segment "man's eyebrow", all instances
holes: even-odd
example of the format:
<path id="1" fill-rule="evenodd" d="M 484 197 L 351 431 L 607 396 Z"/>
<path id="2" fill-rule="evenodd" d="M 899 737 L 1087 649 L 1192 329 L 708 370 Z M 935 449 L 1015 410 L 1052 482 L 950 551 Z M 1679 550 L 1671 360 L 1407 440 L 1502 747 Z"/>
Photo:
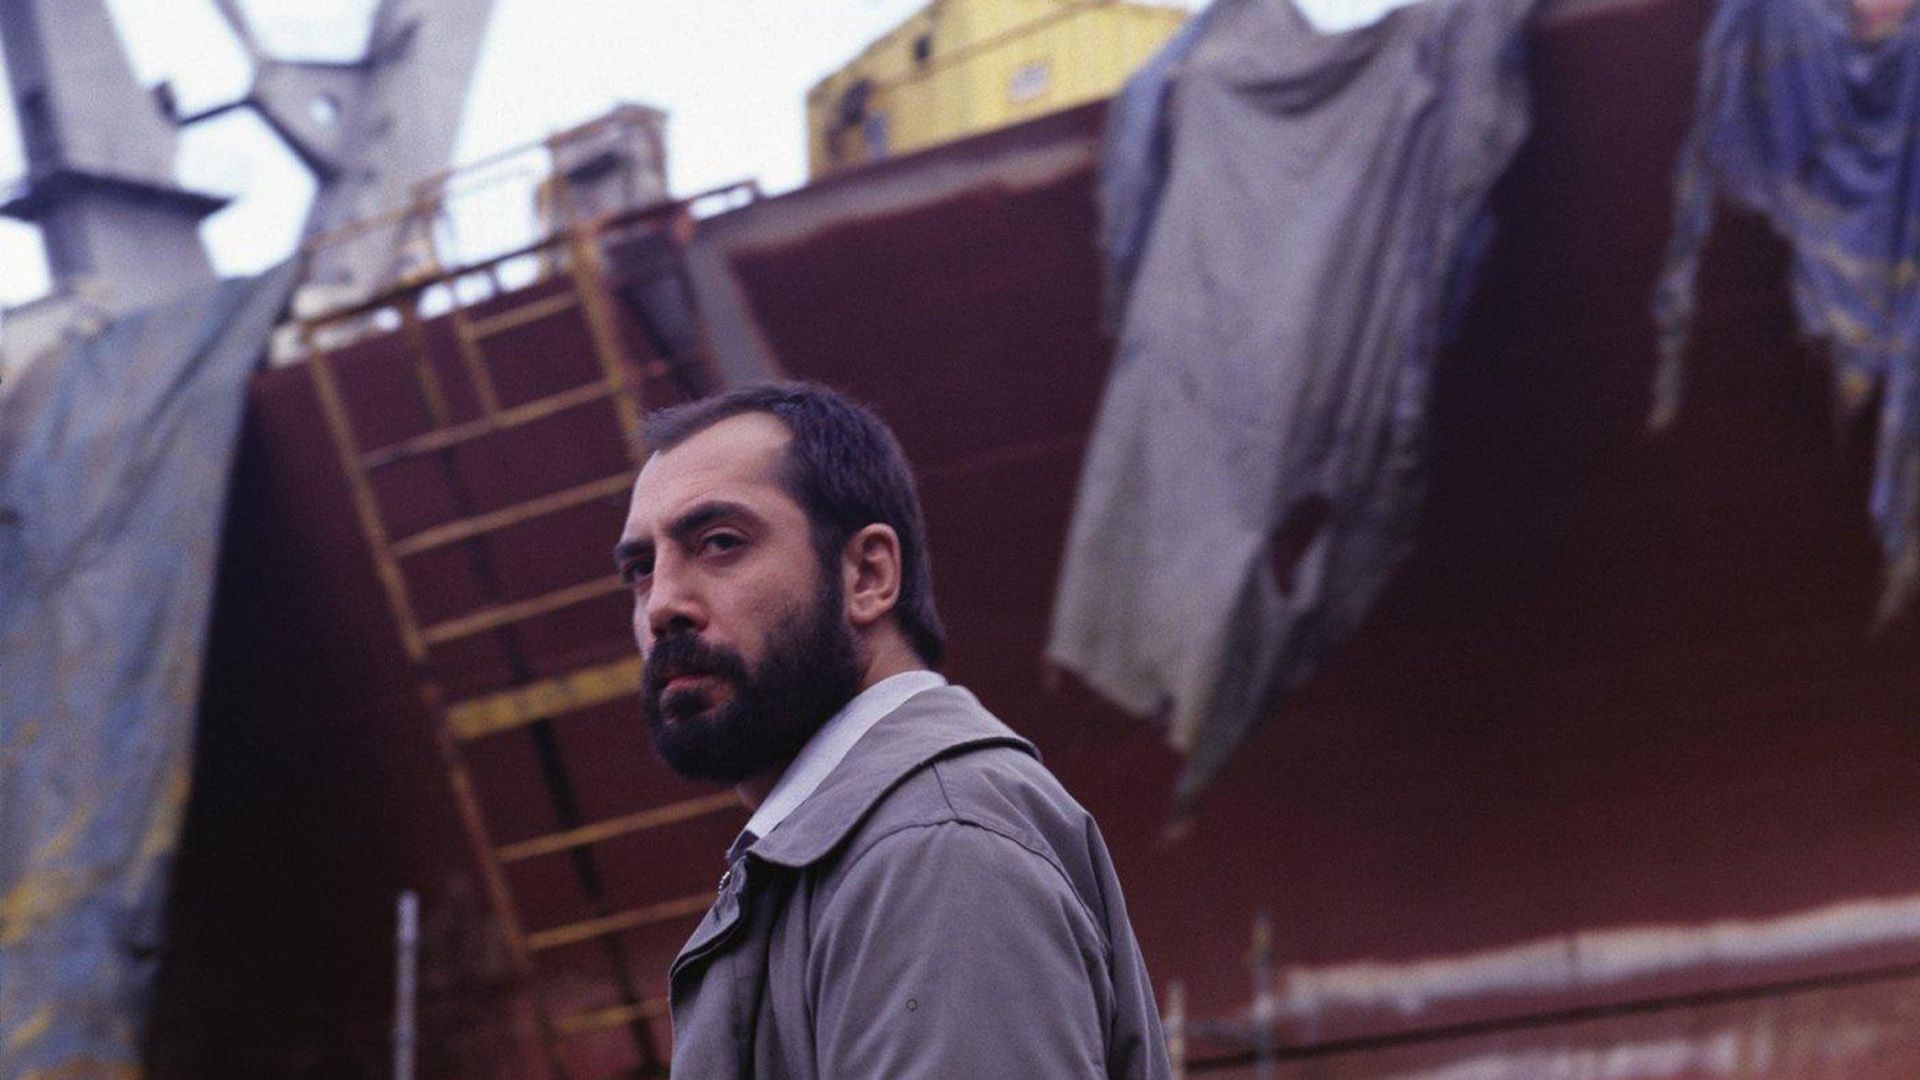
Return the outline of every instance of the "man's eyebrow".
<path id="1" fill-rule="evenodd" d="M 642 540 L 626 540 L 617 544 L 613 551 L 613 560 L 616 566 L 624 568 L 630 561 L 634 561 L 650 552 L 653 546 L 650 541 Z"/>
<path id="2" fill-rule="evenodd" d="M 742 518 L 755 523 L 761 520 L 760 516 L 743 504 L 728 500 L 712 500 L 695 505 L 666 525 L 666 533 L 676 540 L 681 540 L 717 521 L 732 518 Z M 653 550 L 653 542 L 642 539 L 621 541 L 614 549 L 613 556 L 616 566 L 625 566 L 629 561 L 643 557 Z"/>

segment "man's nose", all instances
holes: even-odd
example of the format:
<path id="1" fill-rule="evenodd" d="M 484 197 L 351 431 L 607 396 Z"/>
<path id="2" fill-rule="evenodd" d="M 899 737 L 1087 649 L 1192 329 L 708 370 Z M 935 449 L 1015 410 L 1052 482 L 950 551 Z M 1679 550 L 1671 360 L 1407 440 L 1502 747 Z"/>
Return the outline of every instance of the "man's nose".
<path id="1" fill-rule="evenodd" d="M 656 563 L 651 588 L 647 597 L 645 615 L 650 636 L 656 640 L 672 633 L 698 633 L 706 628 L 705 607 L 698 594 L 697 585 L 688 575 L 680 573 L 664 559 Z"/>

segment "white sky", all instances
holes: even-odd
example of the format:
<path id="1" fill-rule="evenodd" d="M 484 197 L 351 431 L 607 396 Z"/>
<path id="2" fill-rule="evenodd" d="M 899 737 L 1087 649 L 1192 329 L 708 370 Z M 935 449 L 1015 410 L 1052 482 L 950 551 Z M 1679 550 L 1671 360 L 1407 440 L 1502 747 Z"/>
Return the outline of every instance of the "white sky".
<path id="1" fill-rule="evenodd" d="M 689 192 L 755 176 L 769 192 L 789 189 L 805 179 L 804 92 L 927 0 L 497 0 L 455 154 L 456 163 L 531 142 L 599 115 L 621 101 L 641 101 L 669 111 L 669 172 L 674 191 Z M 254 115 L 242 110 L 190 128 L 183 134 L 177 171 L 189 188 L 238 196 L 231 206 L 206 222 L 203 232 L 219 270 L 239 274 L 270 266 L 291 250 L 313 183 Z M 247 88 L 248 65 L 209 0 L 106 0 L 143 83 L 170 80 L 185 113 L 237 98 Z M 343 59 L 357 56 L 376 0 L 242 0 L 266 49 L 289 58 Z M 37 236 L 32 227 L 0 219 L 0 305 L 16 304 L 44 293 L 48 283 Z M 1303 6 L 1322 26 L 1363 21 L 1405 0 L 1303 0 Z M 0 97 L 0 179 L 24 172 L 12 116 Z M 1196 9 L 1205 0 L 1169 0 Z"/>

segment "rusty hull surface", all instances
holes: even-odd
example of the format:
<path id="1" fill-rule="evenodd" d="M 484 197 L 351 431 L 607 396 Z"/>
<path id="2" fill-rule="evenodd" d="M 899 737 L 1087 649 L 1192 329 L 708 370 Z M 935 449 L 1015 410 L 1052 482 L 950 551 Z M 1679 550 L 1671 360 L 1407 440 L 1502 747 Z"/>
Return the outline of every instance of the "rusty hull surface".
<path id="1" fill-rule="evenodd" d="M 1868 634 L 1878 566 L 1865 512 L 1866 432 L 1835 429 L 1818 356 L 1794 339 L 1781 248 L 1753 221 L 1725 220 L 1707 262 L 1689 402 L 1672 435 L 1643 433 L 1654 347 L 1646 303 L 1666 232 L 1672 159 L 1687 120 L 1703 2 L 1662 1 L 1552 18 L 1535 33 L 1536 132 L 1496 196 L 1501 228 L 1463 334 L 1438 368 L 1433 482 L 1419 546 L 1366 628 L 1228 771 L 1184 836 L 1162 829 L 1175 762 L 1153 734 L 1071 687 L 1049 690 L 1040 662 L 1046 617 L 1080 457 L 1112 349 L 1100 330 L 1091 179 L 1101 114 L 1098 105 L 839 177 L 705 223 L 693 259 L 702 301 L 737 376 L 769 366 L 853 391 L 891 419 L 920 471 L 955 677 L 1030 738 L 1107 833 L 1158 988 L 1182 981 L 1193 1019 L 1230 1019 L 1248 1006 L 1247 940 L 1256 910 L 1275 917 L 1283 1077 L 1909 1077 L 1920 1074 L 1920 624 Z M 427 1075 L 464 1075 L 455 1050 L 513 1076 L 525 1011 L 458 927 L 465 856 L 434 754 L 304 375 L 267 372 L 257 382 L 227 544 L 195 801 L 184 843 L 155 1054 L 155 1076 L 360 1076 L 379 1070 L 392 892 L 418 885 L 441 920 L 427 1019 L 446 1039 Z M 589 818 L 695 794 L 652 758 L 635 707 L 621 704 L 562 721 Z M 633 902 L 707 884 L 734 819 L 607 846 L 608 890 Z M 551 574 L 607 557 L 621 508 L 606 504 L 504 537 L 493 561 L 529 595 Z M 565 426 L 458 471 L 486 500 L 617 457 L 617 443 Z M 630 649 L 621 600 L 529 629 L 521 662 L 554 669 Z M 531 755 L 505 738 L 480 763 L 503 841 L 552 829 Z M 556 923 L 584 904 L 563 866 L 531 866 L 519 882 Z M 427 521 L 449 516 L 444 476 L 401 479 L 392 497 Z M 377 342 L 357 376 L 402 435 L 411 402 L 383 379 Z M 478 688 L 498 682 L 512 666 L 484 644 L 453 661 Z M 683 926 L 631 941 L 656 986 Z M 606 971 L 582 949 L 568 995 L 599 1001 Z M 1195 1058 L 1243 1065 L 1215 1075 L 1253 1075 L 1231 1039 L 1194 1040 Z M 531 371 L 580 347 L 552 335 L 525 343 Z M 615 1037 L 580 1048 L 580 1063 L 620 1061 Z M 449 565 L 439 596 L 460 603 L 463 568 Z"/>

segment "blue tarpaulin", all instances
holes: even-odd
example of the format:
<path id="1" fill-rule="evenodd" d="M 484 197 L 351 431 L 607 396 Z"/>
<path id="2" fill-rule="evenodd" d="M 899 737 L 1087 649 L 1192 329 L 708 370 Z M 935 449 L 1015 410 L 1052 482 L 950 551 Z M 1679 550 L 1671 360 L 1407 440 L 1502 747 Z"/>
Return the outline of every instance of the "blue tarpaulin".
<path id="1" fill-rule="evenodd" d="M 169 305 L 122 318 L 95 337 L 37 361 L 0 390 L 0 1079 L 136 1077 L 151 976 L 157 963 L 167 870 L 189 788 L 193 728 L 231 464 L 248 381 L 287 295 L 293 273 L 286 266 L 253 279 L 219 283 Z"/>
<path id="2" fill-rule="evenodd" d="M 1790 245 L 1797 319 L 1803 332 L 1830 342 L 1839 400 L 1853 409 L 1880 400 L 1871 509 L 1888 570 L 1879 615 L 1883 623 L 1904 609 L 1920 581 L 1920 333 L 1920 24 L 1911 12 L 1870 25 L 1871 15 L 1834 0 L 1723 0 L 1704 40 L 1696 120 L 1676 176 L 1676 229 L 1653 303 L 1662 353 L 1652 418 L 1656 428 L 1672 422 L 1681 398 L 1682 360 L 1694 312 L 1695 278 L 1718 192 L 1765 216 Z"/>

